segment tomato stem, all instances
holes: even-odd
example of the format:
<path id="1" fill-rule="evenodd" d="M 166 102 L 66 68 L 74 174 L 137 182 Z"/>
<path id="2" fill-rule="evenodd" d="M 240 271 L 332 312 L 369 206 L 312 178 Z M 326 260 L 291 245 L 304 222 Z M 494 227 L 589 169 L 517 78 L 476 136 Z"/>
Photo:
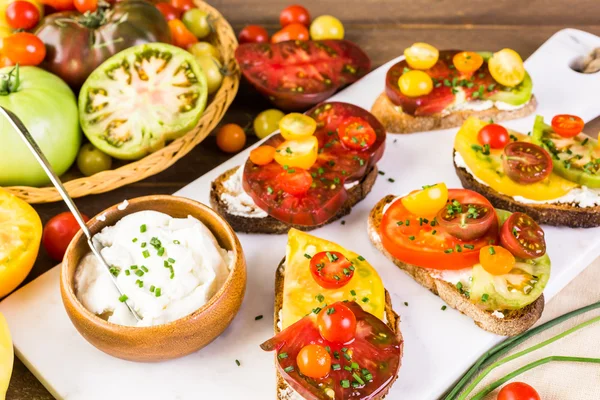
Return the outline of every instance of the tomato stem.
<path id="1" fill-rule="evenodd" d="M 0 95 L 5 96 L 18 91 L 20 84 L 19 66 L 18 64 L 13 68 L 6 74 L 2 74 L 0 77 Z"/>

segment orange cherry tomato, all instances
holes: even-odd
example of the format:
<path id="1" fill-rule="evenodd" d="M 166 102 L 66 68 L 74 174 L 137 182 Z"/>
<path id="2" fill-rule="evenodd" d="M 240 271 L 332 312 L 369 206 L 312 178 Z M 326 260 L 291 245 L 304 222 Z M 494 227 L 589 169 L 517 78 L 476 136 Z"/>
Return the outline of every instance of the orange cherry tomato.
<path id="1" fill-rule="evenodd" d="M 479 260 L 483 268 L 489 273 L 493 275 L 503 275 L 509 273 L 514 267 L 516 262 L 515 258 L 511 252 L 503 247 L 490 245 L 481 248 L 479 255 Z"/>
<path id="2" fill-rule="evenodd" d="M 177 46 L 185 49 L 189 46 L 193 44 L 198 42 L 198 40 L 194 34 L 189 30 L 181 20 L 177 19 L 173 19 L 167 22 L 170 29 L 174 44 Z"/>
<path id="3" fill-rule="evenodd" d="M 308 29 L 304 25 L 297 23 L 293 23 L 286 26 L 272 36 L 271 41 L 273 43 L 277 43 L 285 41 L 294 40 L 300 40 L 302 41 L 309 40 L 309 33 Z"/>
<path id="4" fill-rule="evenodd" d="M 322 287 L 328 289 L 332 289 L 341 287 L 347 284 L 352 279 L 354 272 L 354 268 L 348 259 L 341 253 L 333 251 L 326 251 L 315 254 L 310 261 L 310 270 L 313 277 L 317 284 Z"/>
<path id="5" fill-rule="evenodd" d="M 300 196 L 305 194 L 310 188 L 313 182 L 312 177 L 308 171 L 298 167 L 289 168 L 280 174 L 278 178 L 278 181 L 281 187 L 285 192 L 295 196 Z"/>
<path id="6" fill-rule="evenodd" d="M 22 66 L 34 66 L 40 64 L 46 56 L 46 49 L 43 42 L 34 34 L 27 32 L 17 32 L 7 37 L 2 40 L 2 52 L 12 63 L 21 65 Z"/>
<path id="7" fill-rule="evenodd" d="M 249 157 L 251 161 L 255 164 L 260 165 L 264 165 L 268 164 L 273 161 L 276 149 L 273 146 L 263 145 L 252 150 Z"/>
<path id="8" fill-rule="evenodd" d="M 564 114 L 553 116 L 551 124 L 554 131 L 561 136 L 566 138 L 570 138 L 575 136 L 583 130 L 584 122 L 579 116 Z"/>
<path id="9" fill-rule="evenodd" d="M 74 5 L 77 10 L 82 13 L 88 12 L 93 12 L 97 10 L 98 6 L 98 0 L 74 0 Z"/>
<path id="10" fill-rule="evenodd" d="M 303 347 L 298 354 L 296 359 L 299 370 L 303 375 L 316 379 L 324 378 L 329 374 L 331 367 L 331 357 L 327 351 L 323 346 L 316 344 L 310 344 Z"/>
<path id="11" fill-rule="evenodd" d="M 156 3 L 156 8 L 161 12 L 166 19 L 168 21 L 176 19 L 180 19 L 182 14 L 182 11 L 177 9 L 170 4 L 168 3 L 158 3 L 157 5 Z"/>
<path id="12" fill-rule="evenodd" d="M 343 303 L 339 302 L 324 308 L 320 311 L 317 317 L 317 323 L 321 336 L 326 340 L 335 343 L 346 343 L 354 339 L 356 330 L 356 318 L 353 312 L 346 306 Z"/>
<path id="13" fill-rule="evenodd" d="M 366 150 L 373 145 L 376 140 L 376 133 L 369 123 L 364 119 L 357 117 L 350 117 L 341 122 L 338 128 L 338 134 L 343 145 L 347 148 L 354 150 Z"/>
<path id="14" fill-rule="evenodd" d="M 310 15 L 307 9 L 299 5 L 291 5 L 284 9 L 280 14 L 280 23 L 283 28 L 289 25 L 294 23 L 298 23 L 308 27 L 310 24 Z"/>
<path id="15" fill-rule="evenodd" d="M 171 5 L 177 9 L 183 12 L 196 7 L 193 0 L 171 0 Z"/>
<path id="16" fill-rule="evenodd" d="M 483 62 L 482 56 L 477 53 L 468 51 L 464 51 L 456 54 L 453 58 L 453 63 L 457 70 L 463 73 L 467 74 L 471 74 L 476 71 L 482 66 Z"/>
<path id="17" fill-rule="evenodd" d="M 221 127 L 218 131 L 216 137 L 217 146 L 223 151 L 227 153 L 235 153 L 241 150 L 244 146 L 246 142 L 246 135 L 243 129 L 239 125 L 235 124 L 226 124 Z"/>

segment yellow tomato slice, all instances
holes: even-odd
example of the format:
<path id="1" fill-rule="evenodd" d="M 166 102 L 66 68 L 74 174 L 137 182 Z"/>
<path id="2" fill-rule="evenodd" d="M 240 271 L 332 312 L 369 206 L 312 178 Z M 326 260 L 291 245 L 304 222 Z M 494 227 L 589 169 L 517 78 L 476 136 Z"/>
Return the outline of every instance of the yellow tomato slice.
<path id="1" fill-rule="evenodd" d="M 434 47 L 426 43 L 418 42 L 404 50 L 404 55 L 409 66 L 414 69 L 423 70 L 429 69 L 435 65 L 439 58 L 439 51 Z"/>
<path id="2" fill-rule="evenodd" d="M 462 157 L 470 171 L 480 180 L 498 192 L 510 196 L 521 196 L 527 199 L 541 201 L 555 199 L 564 195 L 574 188 L 579 186 L 553 173 L 546 179 L 536 183 L 524 185 L 516 183 L 503 173 L 502 162 L 503 149 L 490 149 L 489 154 L 485 155 L 480 151 L 481 145 L 478 141 L 477 136 L 480 130 L 489 123 L 471 116 L 461 127 L 455 138 L 454 148 Z M 528 136 L 509 130 L 509 134 L 521 141 L 531 141 Z"/>
<path id="3" fill-rule="evenodd" d="M 5 317 L 0 313 L 0 399 L 4 399 L 8 388 L 12 372 L 14 357 L 12 340 Z"/>
<path id="4" fill-rule="evenodd" d="M 12 292 L 26 277 L 30 271 L 37 257 L 42 231 L 41 221 L 37 213 L 29 204 L 4 190 L 0 189 L 0 298 Z"/>
<path id="5" fill-rule="evenodd" d="M 344 248 L 337 244 L 300 231 L 292 228 L 288 233 L 282 313 L 281 318 L 283 329 L 296 322 L 314 310 L 339 301 L 348 300 L 354 300 L 366 311 L 381 319 L 384 317 L 385 303 L 385 296 L 384 287 L 380 277 L 373 267 L 361 256 Z M 320 286 L 314 279 L 310 271 L 310 257 L 321 251 L 335 251 L 341 253 L 354 264 L 355 270 L 351 280 L 341 288 L 331 289 L 326 289 Z"/>
<path id="6" fill-rule="evenodd" d="M 316 129 L 316 121 L 312 118 L 303 114 L 297 113 L 291 113 L 284 116 L 279 122 L 280 131 L 283 137 L 287 140 L 293 140 L 311 136 L 313 135 Z"/>
<path id="7" fill-rule="evenodd" d="M 416 97 L 429 94 L 433 89 L 433 82 L 430 76 L 425 72 L 417 70 L 412 70 L 405 73 L 400 77 L 398 82 L 400 90 L 403 94 L 409 97 Z"/>
<path id="8" fill-rule="evenodd" d="M 513 87 L 522 82 L 525 77 L 525 70 L 523 61 L 519 54 L 514 50 L 505 48 L 493 54 L 488 63 L 490 73 L 497 82 L 508 87 Z"/>
<path id="9" fill-rule="evenodd" d="M 274 156 L 275 161 L 284 167 L 295 167 L 302 168 L 307 170 L 316 162 L 318 154 L 318 139 L 313 136 L 302 138 L 294 140 L 288 140 L 279 145 Z"/>
<path id="10" fill-rule="evenodd" d="M 438 184 L 427 186 L 420 190 L 414 192 L 402 198 L 401 201 L 406 209 L 417 216 L 425 218 L 433 217 L 445 206 L 448 199 L 448 190 L 445 183 L 438 183 Z"/>

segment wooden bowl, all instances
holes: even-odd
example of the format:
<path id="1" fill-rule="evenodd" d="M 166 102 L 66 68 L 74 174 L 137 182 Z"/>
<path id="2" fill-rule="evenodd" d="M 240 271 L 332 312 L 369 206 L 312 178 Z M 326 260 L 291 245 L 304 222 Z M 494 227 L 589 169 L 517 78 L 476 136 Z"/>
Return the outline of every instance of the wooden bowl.
<path id="1" fill-rule="evenodd" d="M 185 218 L 190 215 L 198 219 L 210 229 L 222 247 L 233 252 L 233 264 L 228 277 L 224 284 L 206 304 L 191 314 L 169 323 L 146 327 L 133 327 L 114 324 L 103 319 L 86 309 L 77 299 L 74 289 L 74 276 L 81 258 L 90 251 L 85 237 L 80 230 L 67 249 L 61 268 L 60 285 L 61 295 L 66 311 L 74 326 L 85 339 L 98 349 L 113 356 L 127 360 L 149 362 L 178 358 L 196 351 L 207 345 L 220 335 L 230 324 L 240 308 L 245 292 L 247 276 L 245 260 L 240 243 L 235 233 L 225 220 L 210 208 L 196 201 L 179 197 L 164 195 L 157 195 L 137 198 L 130 201 L 126 208 L 120 211 L 117 204 L 98 214 L 106 216 L 104 221 L 98 220 L 98 215 L 91 219 L 87 224 L 93 235 L 105 227 L 114 225 L 126 215 L 145 210 L 152 210 L 162 212 L 177 218 Z"/>

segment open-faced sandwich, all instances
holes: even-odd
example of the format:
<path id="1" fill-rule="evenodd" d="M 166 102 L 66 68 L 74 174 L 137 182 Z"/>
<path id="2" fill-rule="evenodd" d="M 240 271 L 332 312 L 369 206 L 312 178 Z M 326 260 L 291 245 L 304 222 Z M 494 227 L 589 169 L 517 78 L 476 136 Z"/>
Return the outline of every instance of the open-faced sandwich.
<path id="1" fill-rule="evenodd" d="M 596 140 L 581 133 L 584 123 L 579 117 L 568 115 L 557 115 L 552 120 L 552 125 L 547 125 L 541 116 L 537 116 L 532 132 L 528 135 L 508 130 L 502 126 L 473 118 L 466 121 L 457 134 L 454 145 L 454 163 L 456 171 L 464 187 L 483 194 L 495 207 L 526 213 L 542 224 L 575 227 L 591 227 L 600 226 L 600 149 Z"/>
<path id="2" fill-rule="evenodd" d="M 494 53 L 451 50 L 439 51 L 432 46 L 424 43 L 415 43 L 404 51 L 405 59 L 392 66 L 387 72 L 384 92 L 376 100 L 371 111 L 381 122 L 389 133 L 406 133 L 458 127 L 469 117 L 492 118 L 498 121 L 519 118 L 533 113 L 536 107 L 536 101 L 532 93 L 533 82 L 525 69 L 521 57 L 514 50 L 504 49 Z"/>
<path id="3" fill-rule="evenodd" d="M 261 345 L 263 350 L 276 352 L 275 360 L 277 367 L 277 400 L 301 399 L 312 400 L 380 399 L 384 397 L 397 377 L 401 362 L 403 342 L 399 327 L 399 318 L 392 308 L 390 297 L 376 271 L 363 257 L 336 244 L 290 228 L 286 255 L 276 272 L 275 297 L 275 336 Z"/>
<path id="4" fill-rule="evenodd" d="M 378 174 L 376 163 L 384 154 L 386 131 L 374 116 L 364 109 L 347 103 L 332 102 L 321 104 L 304 114 L 293 113 L 286 116 L 280 121 L 280 133 L 272 136 L 259 147 L 252 151 L 245 165 L 231 169 L 220 176 L 212 183 L 210 200 L 212 205 L 231 225 L 237 232 L 260 233 L 286 233 L 290 227 L 306 230 L 314 229 L 349 213 L 352 207 L 370 192 Z"/>
<path id="5" fill-rule="evenodd" d="M 483 329 L 504 336 L 512 336 L 529 329 L 540 317 L 544 307 L 543 291 L 550 277 L 550 261 L 546 253 L 544 232 L 532 218 L 525 214 L 495 209 L 481 194 L 465 189 L 447 189 L 445 184 L 438 183 L 401 197 L 389 195 L 382 199 L 370 213 L 368 225 L 369 236 L 373 244 L 398 266 L 419 283 L 439 296 L 450 306 L 469 316 Z"/>

